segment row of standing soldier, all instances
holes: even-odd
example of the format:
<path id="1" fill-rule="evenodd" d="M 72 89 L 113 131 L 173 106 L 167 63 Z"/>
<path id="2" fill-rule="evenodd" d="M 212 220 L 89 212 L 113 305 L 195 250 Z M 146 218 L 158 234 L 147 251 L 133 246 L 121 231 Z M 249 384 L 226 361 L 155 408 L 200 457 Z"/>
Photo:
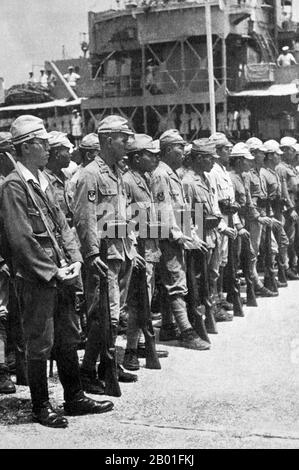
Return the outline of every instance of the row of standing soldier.
<path id="1" fill-rule="evenodd" d="M 273 297 L 278 295 L 278 287 L 287 286 L 287 279 L 297 279 L 296 225 L 296 141 L 286 136 L 279 144 L 274 141 L 262 142 L 255 137 L 232 146 L 224 134 L 216 133 L 208 139 L 198 139 L 188 146 L 176 129 L 166 131 L 157 142 L 143 134 L 133 134 L 124 118 L 111 115 L 100 122 L 98 133 L 86 136 L 79 147 L 83 162 L 69 181 L 62 171 L 70 162 L 70 143 L 64 134 L 58 132 L 46 133 L 41 120 L 23 115 L 12 124 L 11 135 L 1 135 L 3 177 L 8 175 L 1 188 L 2 254 L 1 282 L 6 284 L 10 273 L 16 313 L 11 330 L 21 331 L 14 343 L 28 361 L 19 382 L 25 383 L 27 370 L 35 420 L 45 425 L 66 427 L 67 421 L 53 410 L 47 397 L 46 361 L 51 356 L 56 360 L 60 379 L 65 389 L 65 408 L 67 415 L 109 411 L 114 406 L 110 401 L 98 402 L 87 398 L 83 392 L 120 396 L 119 382 L 135 382 L 138 376 L 125 371 L 118 361 L 115 346 L 121 323 L 126 325 L 127 342 L 123 364 L 126 370 L 137 371 L 140 366 L 138 357 L 146 357 L 146 368 L 161 368 L 159 358 L 168 356 L 167 351 L 156 351 L 151 314 L 151 304 L 158 285 L 162 322 L 159 334 L 160 342 L 176 340 L 184 347 L 199 350 L 210 349 L 209 334 L 217 334 L 217 321 L 231 321 L 234 316 L 244 316 L 238 272 L 242 266 L 247 287 L 247 306 L 257 306 L 256 295 Z M 85 351 L 80 371 L 75 350 L 80 342 L 78 312 L 84 304 L 87 320 Z M 2 392 L 15 391 L 4 358 L 1 362 Z M 128 221 L 134 219 L 136 207 L 145 214 L 145 235 L 141 236 L 142 226 L 128 230 Z M 1 338 L 4 343 L 6 330 L 4 326 L 8 301 L 4 298 L 1 308 Z M 257 257 L 262 251 L 265 276 L 263 284 L 257 270 Z M 181 222 L 189 218 L 187 234 Z M 278 265 L 278 281 L 275 276 L 275 259 Z M 15 169 L 3 168 L 8 163 Z"/>

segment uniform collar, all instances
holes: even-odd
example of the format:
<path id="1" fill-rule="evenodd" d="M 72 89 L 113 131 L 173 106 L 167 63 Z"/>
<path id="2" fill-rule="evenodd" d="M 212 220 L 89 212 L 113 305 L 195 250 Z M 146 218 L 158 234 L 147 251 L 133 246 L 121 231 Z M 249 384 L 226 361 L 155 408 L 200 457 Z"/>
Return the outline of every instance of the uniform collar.
<path id="1" fill-rule="evenodd" d="M 44 170 L 44 172 L 50 176 L 54 180 L 56 180 L 64 186 L 64 180 L 66 180 L 67 179 L 63 173 L 62 172 L 62 177 L 60 177 L 50 169 L 46 167 Z"/>
<path id="2" fill-rule="evenodd" d="M 110 177 L 116 181 L 117 181 L 120 174 L 120 173 L 117 169 L 117 174 L 115 174 L 109 166 L 100 156 L 96 156 L 94 161 L 97 163 L 101 171 L 101 173 L 108 173 Z"/>
<path id="3" fill-rule="evenodd" d="M 22 175 L 27 182 L 31 180 L 32 181 L 38 184 L 41 188 L 44 193 L 49 185 L 49 181 L 47 179 L 39 169 L 38 172 L 38 181 L 35 177 L 30 171 L 27 167 L 24 166 L 21 162 L 17 162 L 17 166 Z"/>

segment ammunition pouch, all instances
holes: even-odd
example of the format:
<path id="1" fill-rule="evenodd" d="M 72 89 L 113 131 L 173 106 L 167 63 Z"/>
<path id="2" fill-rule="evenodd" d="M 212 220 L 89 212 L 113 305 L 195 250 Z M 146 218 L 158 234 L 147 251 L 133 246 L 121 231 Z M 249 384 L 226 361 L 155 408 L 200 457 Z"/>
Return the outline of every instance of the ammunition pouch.
<path id="1" fill-rule="evenodd" d="M 267 207 L 267 203 L 268 199 L 266 198 L 262 198 L 258 197 L 257 200 L 257 204 L 258 208 L 262 209 L 266 209 Z"/>
<path id="2" fill-rule="evenodd" d="M 218 227 L 219 224 L 221 219 L 219 217 L 212 215 L 207 215 L 204 220 L 205 224 L 206 231 L 207 230 L 211 230 Z"/>
<path id="3" fill-rule="evenodd" d="M 221 200 L 219 201 L 219 205 L 221 212 L 225 215 L 229 215 L 234 214 L 239 211 L 240 206 L 237 202 L 231 203 L 230 201 L 226 200 Z"/>
<path id="4" fill-rule="evenodd" d="M 242 217 L 246 217 L 246 216 L 248 212 L 248 210 L 246 206 L 241 206 L 238 211 L 238 214 Z"/>

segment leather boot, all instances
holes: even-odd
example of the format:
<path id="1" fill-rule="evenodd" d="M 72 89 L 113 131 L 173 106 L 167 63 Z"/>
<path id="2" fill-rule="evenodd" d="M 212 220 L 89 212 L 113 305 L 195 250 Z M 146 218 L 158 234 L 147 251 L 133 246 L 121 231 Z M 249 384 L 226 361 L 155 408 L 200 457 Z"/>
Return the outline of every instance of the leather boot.
<path id="1" fill-rule="evenodd" d="M 55 354 L 59 378 L 64 390 L 64 397 L 65 401 L 72 401 L 82 390 L 82 386 L 80 378 L 80 373 L 79 364 L 76 345 L 66 347 L 56 347 Z"/>
<path id="2" fill-rule="evenodd" d="M 28 378 L 32 402 L 33 420 L 45 426 L 59 428 L 63 428 L 67 427 L 68 423 L 66 419 L 58 414 L 52 407 L 49 401 L 47 378 L 47 360 L 28 360 Z"/>

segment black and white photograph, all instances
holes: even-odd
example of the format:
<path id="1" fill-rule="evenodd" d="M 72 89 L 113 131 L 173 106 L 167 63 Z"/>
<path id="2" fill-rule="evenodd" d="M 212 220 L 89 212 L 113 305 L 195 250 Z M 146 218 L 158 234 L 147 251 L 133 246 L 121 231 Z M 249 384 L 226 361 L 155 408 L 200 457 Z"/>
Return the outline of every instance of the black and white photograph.
<path id="1" fill-rule="evenodd" d="M 98 465 L 129 468 L 174 467 L 199 469 L 211 464 L 211 450 L 299 449 L 299 0 L 0 0 L 0 451 L 98 450 Z"/>

